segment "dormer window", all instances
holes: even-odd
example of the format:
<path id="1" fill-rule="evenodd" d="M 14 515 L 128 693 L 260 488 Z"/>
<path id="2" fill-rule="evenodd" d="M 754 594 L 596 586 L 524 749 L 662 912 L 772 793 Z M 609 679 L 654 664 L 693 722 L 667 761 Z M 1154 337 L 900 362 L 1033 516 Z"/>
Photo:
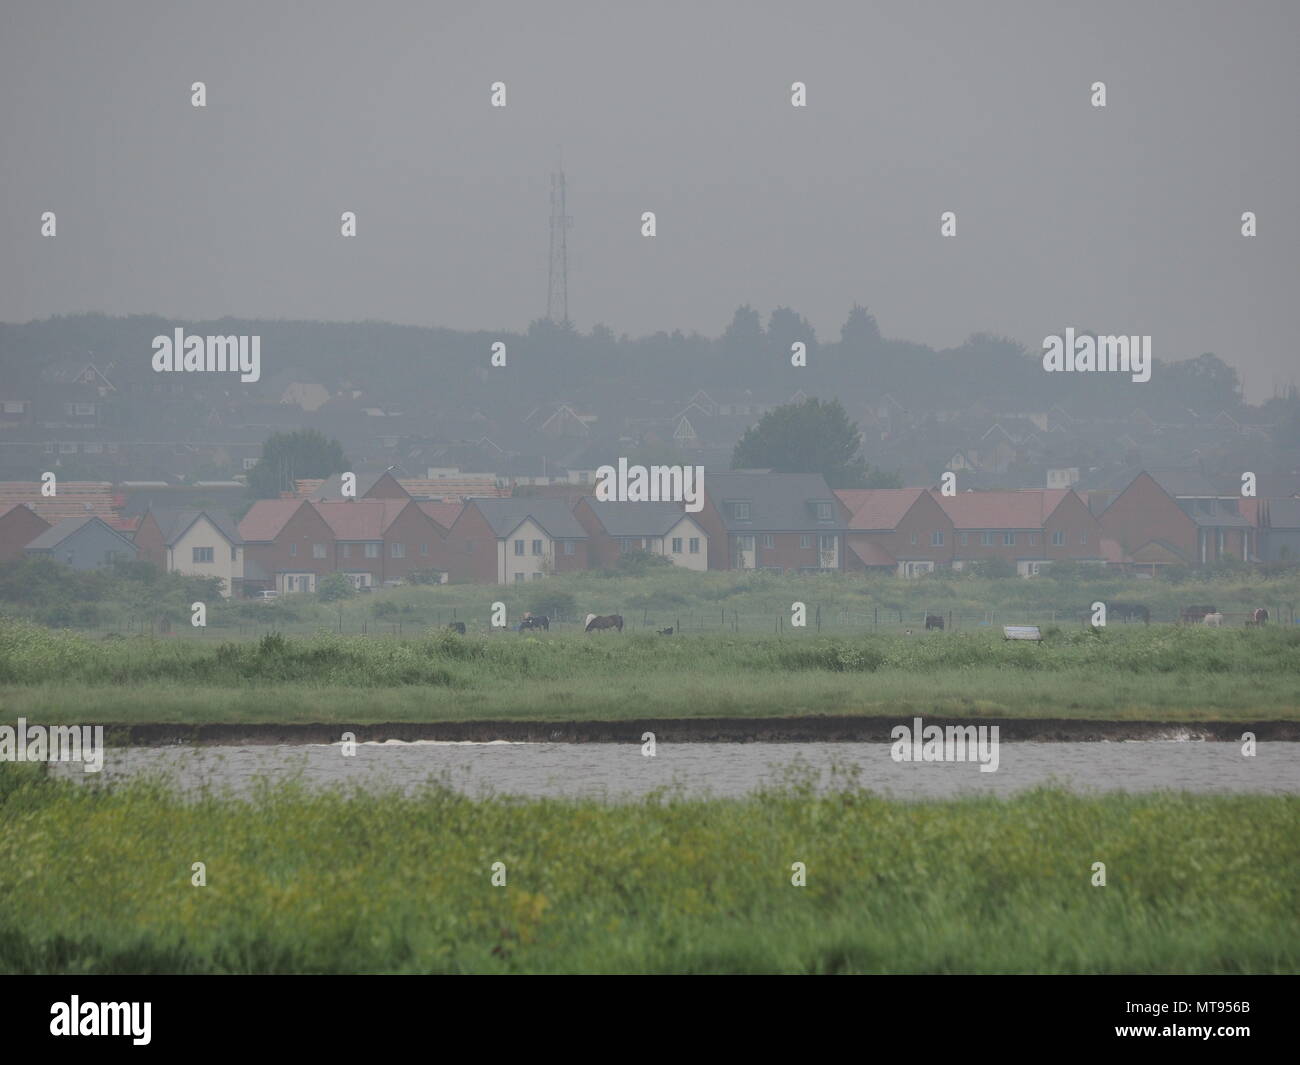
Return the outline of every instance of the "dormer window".
<path id="1" fill-rule="evenodd" d="M 747 521 L 751 520 L 750 509 L 750 502 L 732 502 L 732 514 L 733 520 L 740 521 Z"/>
<path id="2" fill-rule="evenodd" d="M 833 520 L 833 510 L 831 502 L 816 502 L 815 507 L 817 520 L 820 522 L 828 522 Z"/>

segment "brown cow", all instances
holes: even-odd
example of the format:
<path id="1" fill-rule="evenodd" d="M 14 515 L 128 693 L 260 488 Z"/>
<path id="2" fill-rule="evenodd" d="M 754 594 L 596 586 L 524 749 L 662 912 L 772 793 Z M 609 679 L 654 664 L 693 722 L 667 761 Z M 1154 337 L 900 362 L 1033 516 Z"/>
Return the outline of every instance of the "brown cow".
<path id="1" fill-rule="evenodd" d="M 624 621 L 622 615 L 614 615 L 602 616 L 590 615 L 585 630 L 588 634 L 599 630 L 614 629 L 622 633 Z"/>

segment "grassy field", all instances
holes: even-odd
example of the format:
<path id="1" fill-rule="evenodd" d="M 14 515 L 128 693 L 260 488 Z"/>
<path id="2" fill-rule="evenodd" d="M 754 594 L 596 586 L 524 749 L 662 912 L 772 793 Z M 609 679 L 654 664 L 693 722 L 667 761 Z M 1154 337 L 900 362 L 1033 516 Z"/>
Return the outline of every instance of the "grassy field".
<path id="1" fill-rule="evenodd" d="M 270 786 L 248 802 L 215 795 L 185 802 L 154 781 L 102 790 L 49 780 L 30 766 L 0 765 L 0 970 L 10 972 L 1296 972 L 1300 959 L 1300 797 L 1202 797 L 1172 793 L 1087 799 L 1043 790 L 1009 800 L 909 803 L 882 800 L 852 787 L 819 797 L 798 780 L 745 800 L 685 800 L 668 794 L 630 804 L 467 798 L 434 786 L 418 796 L 307 793 L 292 783 Z M 1106 887 L 1091 886 L 1094 861 L 1106 863 Z M 194 862 L 206 863 L 206 887 L 191 885 Z M 795 861 L 806 866 L 806 887 L 791 885 Z M 490 883 L 495 862 L 505 865 L 506 886 Z"/>
<path id="2" fill-rule="evenodd" d="M 1111 626 L 1104 630 L 1048 628 L 1042 645 L 1009 641 L 991 630 L 840 636 L 788 629 L 784 637 L 721 633 L 664 638 L 643 633 L 458 635 L 436 630 L 417 637 L 341 636 L 335 633 L 220 642 L 139 638 L 103 641 L 14 621 L 0 621 L 0 718 L 53 722 L 367 722 L 495 719 L 570 719 L 880 713 L 1179 720 L 1296 718 L 1300 711 L 1300 628 L 1285 626 L 1218 630 L 1194 626 Z"/>

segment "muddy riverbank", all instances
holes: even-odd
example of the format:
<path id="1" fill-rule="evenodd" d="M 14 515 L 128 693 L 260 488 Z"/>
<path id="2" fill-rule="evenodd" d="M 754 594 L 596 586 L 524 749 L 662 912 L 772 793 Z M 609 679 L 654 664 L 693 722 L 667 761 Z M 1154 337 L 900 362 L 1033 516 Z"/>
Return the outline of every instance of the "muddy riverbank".
<path id="1" fill-rule="evenodd" d="M 185 724 L 173 723 L 105 724 L 105 741 L 111 746 L 322 744 L 336 742 L 348 731 L 360 742 L 400 741 L 582 743 L 639 743 L 644 732 L 652 732 L 660 743 L 889 743 L 892 729 L 901 724 L 912 725 L 913 716 L 813 716 L 750 718 L 693 718 L 563 721 L 449 721 L 366 724 L 287 724 L 259 723 Z M 1104 742 L 1174 740 L 1235 742 L 1249 731 L 1261 742 L 1300 742 L 1300 721 L 1204 721 L 1181 723 L 1167 721 L 1047 719 L 992 717 L 922 717 L 925 725 L 999 726 L 1001 742 Z"/>

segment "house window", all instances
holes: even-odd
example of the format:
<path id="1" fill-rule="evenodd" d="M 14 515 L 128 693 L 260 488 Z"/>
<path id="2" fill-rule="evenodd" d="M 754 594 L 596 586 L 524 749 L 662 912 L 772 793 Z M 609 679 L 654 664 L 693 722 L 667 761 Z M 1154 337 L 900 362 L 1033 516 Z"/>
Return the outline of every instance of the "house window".
<path id="1" fill-rule="evenodd" d="M 1080 541 L 1079 541 L 1081 545 L 1086 545 L 1088 541 L 1087 538 L 1087 531 L 1083 529 L 1080 533 Z"/>
<path id="2" fill-rule="evenodd" d="M 960 543 L 963 547 L 968 545 L 968 533 L 964 532 L 960 534 Z"/>
<path id="3" fill-rule="evenodd" d="M 699 554 L 700 542 L 699 538 L 690 538 L 689 543 L 689 552 L 692 554 Z"/>
<path id="4" fill-rule="evenodd" d="M 214 548 L 210 547 L 194 547 L 192 550 L 192 561 L 195 563 L 210 563 L 214 562 Z"/>
<path id="5" fill-rule="evenodd" d="M 836 551 L 837 547 L 838 539 L 836 535 L 821 535 L 819 538 L 819 547 L 821 551 L 826 552 Z"/>
<path id="6" fill-rule="evenodd" d="M 750 504 L 747 502 L 737 502 L 732 504 L 733 520 L 740 521 L 750 521 Z"/>
<path id="7" fill-rule="evenodd" d="M 535 556 L 539 556 L 543 554 L 543 541 L 539 539 L 534 539 L 532 542 L 532 554 Z"/>
<path id="8" fill-rule="evenodd" d="M 465 540 L 465 549 L 467 554 L 472 554 L 474 549 L 474 542 L 471 540 Z"/>
<path id="9" fill-rule="evenodd" d="M 405 548 L 403 543 L 398 542 L 390 543 L 390 557 L 394 559 L 405 558 Z"/>
<path id="10" fill-rule="evenodd" d="M 755 538 L 751 535 L 742 535 L 737 537 L 738 548 L 742 551 L 754 551 Z"/>
<path id="11" fill-rule="evenodd" d="M 1054 531 L 1052 534 L 1052 542 L 1054 546 L 1064 546 L 1064 531 Z"/>
<path id="12" fill-rule="evenodd" d="M 230 549 L 231 562 L 237 562 L 237 548 L 233 546 Z"/>
<path id="13" fill-rule="evenodd" d="M 514 579 L 515 583 L 521 583 L 525 581 L 526 577 L 525 573 L 514 573 Z"/>
<path id="14" fill-rule="evenodd" d="M 1037 546 L 1038 542 L 1038 534 L 1034 533 L 1029 533 L 1029 542 L 1030 546 Z"/>
<path id="15" fill-rule="evenodd" d="M 800 539 L 800 548 L 804 550 L 813 548 L 813 538 L 812 534 L 801 534 Z"/>
<path id="16" fill-rule="evenodd" d="M 915 546 L 918 542 L 918 535 L 915 531 L 910 534 L 910 543 Z"/>
<path id="17" fill-rule="evenodd" d="M 1003 546 L 1015 546 L 1015 532 L 1003 532 Z"/>
<path id="18" fill-rule="evenodd" d="M 766 549 L 774 548 L 775 544 L 773 534 L 764 534 L 762 537 L 762 547 Z"/>
<path id="19" fill-rule="evenodd" d="M 420 550 L 419 552 L 421 556 L 427 557 L 429 553 L 429 544 L 420 544 Z"/>
<path id="20" fill-rule="evenodd" d="M 671 545 L 672 554 L 678 554 L 682 553 L 683 547 L 683 538 L 672 538 Z"/>
<path id="21" fill-rule="evenodd" d="M 378 543 L 367 543 L 365 546 L 365 558 L 378 558 L 380 555 L 380 549 L 381 545 Z"/>
<path id="22" fill-rule="evenodd" d="M 535 572 L 531 575 L 533 580 L 538 580 L 542 579 L 544 575 L 540 572 Z"/>
<path id="23" fill-rule="evenodd" d="M 816 513 L 818 521 L 831 521 L 833 517 L 832 506 L 829 502 L 820 502 L 816 504 Z"/>
<path id="24" fill-rule="evenodd" d="M 342 544 L 342 557 L 346 559 L 350 558 L 351 552 L 351 544 Z"/>
<path id="25" fill-rule="evenodd" d="M 322 543 L 313 543 L 312 548 L 313 559 L 322 559 L 326 558 L 326 545 Z"/>
<path id="26" fill-rule="evenodd" d="M 289 545 L 289 553 L 290 557 L 296 557 L 297 553 L 297 548 L 298 546 L 296 542 L 291 542 Z"/>
<path id="27" fill-rule="evenodd" d="M 990 532 L 981 532 L 981 546 L 992 546 L 993 542 L 993 534 Z"/>
<path id="28" fill-rule="evenodd" d="M 574 541 L 564 541 L 563 546 L 563 553 L 570 556 L 575 554 L 576 546 Z"/>
<path id="29" fill-rule="evenodd" d="M 944 534 L 942 530 L 932 532 L 931 541 L 931 547 L 942 547 L 944 544 Z"/>
<path id="30" fill-rule="evenodd" d="M 514 552 L 515 556 L 523 556 L 525 553 L 525 542 L 521 539 L 514 540 Z"/>

